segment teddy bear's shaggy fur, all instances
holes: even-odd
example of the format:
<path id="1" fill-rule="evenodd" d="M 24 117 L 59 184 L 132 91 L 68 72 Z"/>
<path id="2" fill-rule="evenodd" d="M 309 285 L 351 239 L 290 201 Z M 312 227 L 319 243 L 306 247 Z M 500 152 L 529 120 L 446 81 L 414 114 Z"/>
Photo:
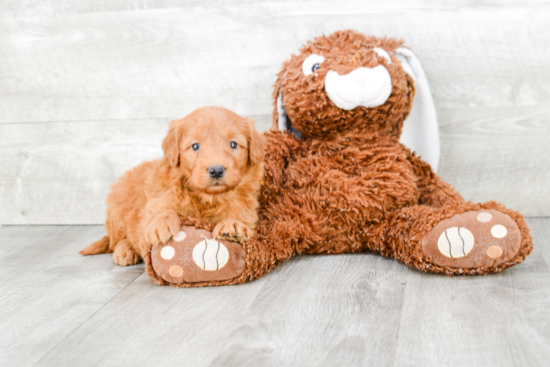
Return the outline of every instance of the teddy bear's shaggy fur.
<path id="1" fill-rule="evenodd" d="M 230 280 L 189 283 L 183 280 L 175 286 L 186 287 L 243 283 L 263 276 L 296 254 L 335 254 L 352 252 L 375 251 L 423 271 L 449 274 L 483 274 L 497 272 L 521 262 L 532 251 L 532 242 L 525 220 L 520 214 L 494 202 L 479 204 L 467 202 L 448 184 L 442 181 L 428 165 L 398 141 L 403 124 L 411 108 L 415 93 L 415 83 L 392 52 L 403 45 L 401 40 L 369 37 L 354 31 L 342 31 L 310 41 L 286 62 L 278 76 L 273 94 L 274 108 L 272 129 L 266 133 L 265 175 L 261 186 L 259 217 L 256 236 L 243 244 L 246 254 L 244 269 L 240 274 Z M 360 67 L 372 68 L 382 64 L 391 76 L 391 94 L 382 105 L 370 108 L 362 107 L 346 110 L 337 107 L 326 94 L 325 79 L 330 69 L 343 76 Z M 438 243 L 428 239 L 430 233 L 440 223 L 448 229 L 462 226 L 454 223 L 469 223 L 473 226 L 482 226 L 486 220 L 474 220 L 478 218 L 505 218 L 509 236 L 502 240 L 489 236 L 490 227 L 478 229 L 487 232 L 487 236 L 476 236 L 474 248 L 485 246 L 478 257 L 458 256 L 441 260 L 432 254 L 437 250 Z M 310 75 L 303 75 L 302 64 L 310 54 L 322 55 L 325 59 Z M 291 125 L 286 131 L 279 131 L 278 97 L 282 103 Z M 148 273 L 159 284 L 167 284 L 153 270 L 150 256 L 146 259 Z M 484 253 L 490 245 L 505 253 L 495 260 Z M 212 230 L 210 224 L 187 218 L 184 224 Z M 384 49 L 391 57 L 391 62 L 373 51 L 374 47 Z"/>

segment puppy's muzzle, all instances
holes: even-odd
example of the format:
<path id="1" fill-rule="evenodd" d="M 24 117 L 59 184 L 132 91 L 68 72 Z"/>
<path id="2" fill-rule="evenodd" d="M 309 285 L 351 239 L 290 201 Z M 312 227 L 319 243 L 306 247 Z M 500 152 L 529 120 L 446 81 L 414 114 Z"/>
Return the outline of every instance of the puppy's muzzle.
<path id="1" fill-rule="evenodd" d="M 225 167 L 221 165 L 216 165 L 209 167 L 208 170 L 209 175 L 214 179 L 221 179 L 223 176 L 225 171 Z"/>

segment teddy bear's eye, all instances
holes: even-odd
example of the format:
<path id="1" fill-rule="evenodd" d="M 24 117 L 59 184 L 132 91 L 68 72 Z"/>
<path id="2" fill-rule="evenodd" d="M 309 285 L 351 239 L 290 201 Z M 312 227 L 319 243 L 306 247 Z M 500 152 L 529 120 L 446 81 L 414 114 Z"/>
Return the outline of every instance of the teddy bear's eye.
<path id="1" fill-rule="evenodd" d="M 196 151 L 200 149 L 200 145 L 198 143 L 194 143 L 192 146 L 192 148 L 195 152 Z"/>
<path id="2" fill-rule="evenodd" d="M 390 63 L 391 65 L 391 58 L 389 54 L 384 49 L 376 47 L 373 48 L 373 49 L 377 54 L 380 57 L 382 57 L 386 59 L 389 65 Z"/>
<path id="3" fill-rule="evenodd" d="M 239 146 L 238 145 L 235 141 L 231 141 L 230 144 L 231 149 L 235 149 Z"/>
<path id="4" fill-rule="evenodd" d="M 302 69 L 303 73 L 307 76 L 312 74 L 317 71 L 320 67 L 320 65 L 325 59 L 323 56 L 315 54 L 310 54 L 304 61 L 302 65 Z"/>

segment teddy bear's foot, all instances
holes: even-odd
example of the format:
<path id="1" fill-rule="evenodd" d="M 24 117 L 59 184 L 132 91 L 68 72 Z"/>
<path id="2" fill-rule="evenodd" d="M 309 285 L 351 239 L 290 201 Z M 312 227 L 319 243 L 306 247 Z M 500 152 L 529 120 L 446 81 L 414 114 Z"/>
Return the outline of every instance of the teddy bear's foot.
<path id="1" fill-rule="evenodd" d="M 471 211 L 455 215 L 438 223 L 432 230 L 425 235 L 422 241 L 422 249 L 428 261 L 437 266 L 459 269 L 469 269 L 485 267 L 491 267 L 497 269 L 515 257 L 520 250 L 521 240 L 521 234 L 517 224 L 511 217 L 497 210 L 491 209 Z"/>
<path id="2" fill-rule="evenodd" d="M 245 251 L 240 244 L 224 240 L 212 239 L 212 232 L 185 225 L 181 231 L 166 243 L 155 246 L 151 252 L 151 260 L 152 266 L 157 275 L 169 283 L 176 284 L 228 280 L 236 277 L 242 273 L 245 265 Z"/>

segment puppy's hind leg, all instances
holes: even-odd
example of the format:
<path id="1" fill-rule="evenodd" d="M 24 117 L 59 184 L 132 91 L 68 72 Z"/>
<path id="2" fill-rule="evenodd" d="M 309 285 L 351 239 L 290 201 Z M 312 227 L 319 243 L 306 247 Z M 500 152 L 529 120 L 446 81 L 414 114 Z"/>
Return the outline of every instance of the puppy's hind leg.
<path id="1" fill-rule="evenodd" d="M 138 263 L 142 260 L 141 256 L 133 249 L 127 239 L 122 239 L 115 245 L 115 249 L 113 253 L 113 259 L 116 264 L 122 266 L 134 265 Z"/>

